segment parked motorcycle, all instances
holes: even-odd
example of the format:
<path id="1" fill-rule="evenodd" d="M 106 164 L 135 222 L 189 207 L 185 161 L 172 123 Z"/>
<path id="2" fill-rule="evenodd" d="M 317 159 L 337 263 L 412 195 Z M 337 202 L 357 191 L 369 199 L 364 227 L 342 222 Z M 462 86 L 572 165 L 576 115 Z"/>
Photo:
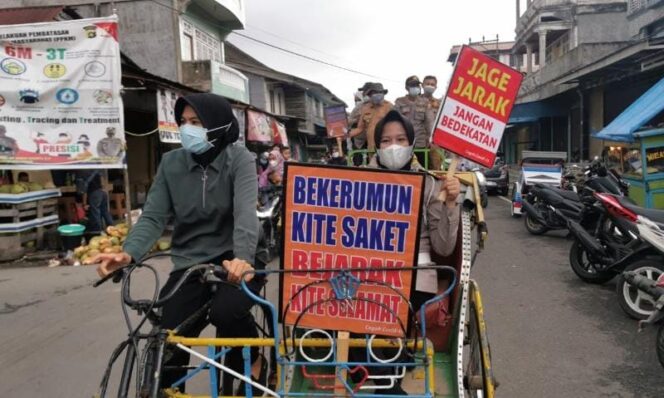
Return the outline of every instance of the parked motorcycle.
<path id="1" fill-rule="evenodd" d="M 282 200 L 282 189 L 279 185 L 259 189 L 259 201 L 257 211 L 257 215 L 259 222 L 259 238 L 257 250 L 261 256 L 261 260 L 266 263 L 270 262 L 273 258 L 279 255 L 280 243 L 280 233 Z"/>
<path id="2" fill-rule="evenodd" d="M 650 298 L 653 302 L 654 310 L 647 319 L 639 322 L 639 332 L 645 325 L 652 325 L 664 318 L 664 275 L 662 275 L 656 280 L 649 278 L 634 271 L 627 271 L 622 274 L 623 279 L 632 287 L 642 294 Z M 659 327 L 656 337 L 655 347 L 659 362 L 664 368 L 664 322 Z"/>
<path id="3" fill-rule="evenodd" d="M 539 184 L 535 184 L 530 190 L 522 205 L 522 211 L 526 213 L 525 222 L 525 227 L 531 234 L 540 235 L 550 230 L 567 229 L 567 219 L 571 219 L 580 220 L 584 206 L 578 194 L 574 192 Z"/>
<path id="4" fill-rule="evenodd" d="M 635 218 L 629 216 L 622 203 L 628 203 L 626 198 L 603 193 L 594 193 L 593 195 L 597 200 L 593 205 L 597 215 L 597 221 L 592 229 L 577 223 L 573 220 L 568 220 L 568 228 L 571 234 L 575 239 L 570 249 L 569 259 L 571 268 L 579 278 L 586 282 L 601 284 L 613 279 L 617 273 L 621 272 L 632 254 L 642 249 L 643 243 L 638 237 L 638 231 L 636 227 Z"/>
<path id="5" fill-rule="evenodd" d="M 563 185 L 573 190 L 555 188 L 548 185 L 537 184 L 531 189 L 523 203 L 523 211 L 527 214 L 524 221 L 527 230 L 531 233 L 537 235 L 542 234 L 550 230 L 563 229 L 568 229 L 568 220 L 573 220 L 579 223 L 584 227 L 594 229 L 597 211 L 590 206 L 597 200 L 592 196 L 594 192 L 608 193 L 619 195 L 625 195 L 627 184 L 605 168 L 596 158 L 584 171 L 584 179 L 578 179 L 571 176 L 563 176 Z M 590 216 L 590 220 L 586 220 L 586 216 Z"/>
<path id="6" fill-rule="evenodd" d="M 625 271 L 640 275 L 651 280 L 663 279 L 664 271 L 664 211 L 658 210 L 636 208 L 642 210 L 636 216 L 636 224 L 639 238 L 648 246 L 648 250 L 644 250 L 625 266 Z M 621 273 L 617 280 L 616 290 L 621 308 L 630 316 L 636 319 L 646 319 L 655 311 L 657 298 L 649 297 L 630 285 Z"/>

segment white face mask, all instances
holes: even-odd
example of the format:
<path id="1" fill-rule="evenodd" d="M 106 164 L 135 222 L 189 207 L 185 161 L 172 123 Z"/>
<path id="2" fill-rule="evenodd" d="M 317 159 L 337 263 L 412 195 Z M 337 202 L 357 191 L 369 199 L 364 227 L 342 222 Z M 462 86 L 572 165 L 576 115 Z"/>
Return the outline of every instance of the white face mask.
<path id="1" fill-rule="evenodd" d="M 377 153 L 380 163 L 385 167 L 391 170 L 398 170 L 404 167 L 408 162 L 412 160 L 413 152 L 413 146 L 402 146 L 397 144 L 393 144 L 386 148 L 382 149 L 378 149 Z"/>
<path id="2" fill-rule="evenodd" d="M 423 86 L 423 89 L 426 94 L 433 94 L 435 92 L 436 88 L 435 86 L 428 85 L 424 85 L 426 86 Z"/>
<path id="3" fill-rule="evenodd" d="M 418 86 L 413 86 L 408 88 L 408 92 L 410 96 L 416 96 L 420 94 L 420 87 Z"/>

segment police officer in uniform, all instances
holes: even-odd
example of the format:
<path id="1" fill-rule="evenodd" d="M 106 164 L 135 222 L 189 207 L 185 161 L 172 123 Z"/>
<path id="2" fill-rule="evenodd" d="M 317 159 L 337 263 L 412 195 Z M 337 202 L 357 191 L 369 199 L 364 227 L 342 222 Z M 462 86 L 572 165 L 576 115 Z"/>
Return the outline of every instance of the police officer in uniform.
<path id="1" fill-rule="evenodd" d="M 394 106 L 404 118 L 408 119 L 414 127 L 415 137 L 413 145 L 415 150 L 428 148 L 430 134 L 433 122 L 430 110 L 429 102 L 425 97 L 421 95 L 420 81 L 417 76 L 411 76 L 406 79 L 405 86 L 408 94 L 397 99 Z M 425 153 L 421 152 L 416 152 L 417 159 L 423 167 L 425 164 Z"/>
<path id="2" fill-rule="evenodd" d="M 424 77 L 422 82 L 423 94 L 422 96 L 428 100 L 430 116 L 432 123 L 435 123 L 435 118 L 441 105 L 441 100 L 433 96 L 433 95 L 437 88 L 437 78 L 431 74 Z M 442 148 L 431 142 L 430 147 L 430 169 L 435 170 L 441 170 L 441 166 L 444 158 L 444 153 Z M 433 129 L 429 131 L 432 133 Z"/>

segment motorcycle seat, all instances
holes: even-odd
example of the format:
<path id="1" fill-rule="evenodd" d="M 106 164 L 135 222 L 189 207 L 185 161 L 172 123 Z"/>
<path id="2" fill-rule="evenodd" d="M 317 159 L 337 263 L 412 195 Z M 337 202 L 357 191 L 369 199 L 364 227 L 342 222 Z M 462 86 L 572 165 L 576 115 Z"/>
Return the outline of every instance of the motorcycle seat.
<path id="1" fill-rule="evenodd" d="M 652 209 L 645 208 L 637 206 L 628 198 L 622 197 L 618 197 L 618 200 L 621 205 L 635 213 L 635 214 L 643 216 L 659 224 L 664 224 L 664 210 Z"/>
<path id="2" fill-rule="evenodd" d="M 574 201 L 580 201 L 580 199 L 579 195 L 575 192 L 567 190 L 559 189 L 554 189 L 556 193 L 557 193 L 566 199 Z"/>

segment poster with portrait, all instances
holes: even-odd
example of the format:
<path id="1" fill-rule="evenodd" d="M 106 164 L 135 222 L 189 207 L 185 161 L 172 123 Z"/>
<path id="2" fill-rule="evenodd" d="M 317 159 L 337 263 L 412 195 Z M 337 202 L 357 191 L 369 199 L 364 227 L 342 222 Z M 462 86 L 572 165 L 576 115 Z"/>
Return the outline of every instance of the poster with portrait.
<path id="1" fill-rule="evenodd" d="M 108 17 L 55 22 L 0 26 L 0 164 L 16 169 L 40 169 L 123 168 L 125 161 L 125 143 L 122 99 L 120 95 L 121 81 L 121 68 L 117 17 Z"/>
<path id="2" fill-rule="evenodd" d="M 172 90 L 161 88 L 157 90 L 158 133 L 160 141 L 164 143 L 179 144 L 181 143 L 179 131 L 177 123 L 175 119 L 174 110 L 175 103 L 182 94 Z"/>

